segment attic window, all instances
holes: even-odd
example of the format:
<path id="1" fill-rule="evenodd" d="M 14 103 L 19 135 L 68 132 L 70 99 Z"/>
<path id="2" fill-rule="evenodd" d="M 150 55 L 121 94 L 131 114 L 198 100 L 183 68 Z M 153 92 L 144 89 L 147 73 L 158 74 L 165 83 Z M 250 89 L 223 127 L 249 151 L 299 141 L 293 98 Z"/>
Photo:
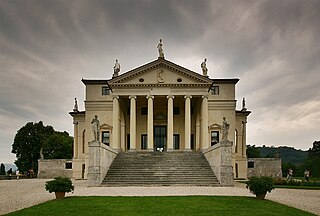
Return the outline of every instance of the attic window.
<path id="1" fill-rule="evenodd" d="M 141 78 L 140 77 L 139 82 L 144 82 L 144 80 L 145 79 Z"/>
<path id="2" fill-rule="evenodd" d="M 177 82 L 182 82 L 182 80 L 183 79 L 179 78 L 178 77 Z"/>

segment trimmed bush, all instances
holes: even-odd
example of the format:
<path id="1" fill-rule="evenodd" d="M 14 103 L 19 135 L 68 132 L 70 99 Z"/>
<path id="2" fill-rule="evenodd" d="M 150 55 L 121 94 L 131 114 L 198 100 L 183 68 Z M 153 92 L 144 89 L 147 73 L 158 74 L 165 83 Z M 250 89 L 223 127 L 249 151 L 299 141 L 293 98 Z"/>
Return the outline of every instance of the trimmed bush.
<path id="1" fill-rule="evenodd" d="M 247 187 L 250 191 L 252 193 L 259 197 L 264 194 L 265 195 L 268 191 L 269 193 L 275 188 L 274 185 L 273 178 L 264 176 L 260 177 L 256 177 L 254 176 L 248 179 L 250 180 L 246 182 L 246 189 Z M 263 198 L 261 199 L 264 199 L 264 195 Z"/>
<path id="2" fill-rule="evenodd" d="M 45 187 L 48 192 L 49 190 L 49 193 L 56 192 L 70 192 L 74 191 L 74 187 L 70 178 L 64 177 L 55 177 L 54 180 L 48 181 L 46 182 Z"/>

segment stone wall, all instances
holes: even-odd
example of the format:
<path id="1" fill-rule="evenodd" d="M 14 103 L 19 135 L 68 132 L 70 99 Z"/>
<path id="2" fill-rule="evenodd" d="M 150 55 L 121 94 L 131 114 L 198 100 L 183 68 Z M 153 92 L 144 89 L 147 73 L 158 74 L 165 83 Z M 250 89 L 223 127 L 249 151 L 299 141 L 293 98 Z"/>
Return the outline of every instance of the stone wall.
<path id="1" fill-rule="evenodd" d="M 278 177 L 282 177 L 281 162 L 281 158 L 248 158 L 248 178 L 254 176 L 265 176 Z"/>
<path id="2" fill-rule="evenodd" d="M 58 176 L 62 176 L 72 178 L 72 160 L 70 159 L 39 159 L 38 162 L 38 178 L 46 179 L 53 178 Z M 66 168 L 66 163 L 71 163 L 71 168 L 67 169 Z"/>
<path id="3" fill-rule="evenodd" d="M 88 186 L 100 186 L 103 180 L 107 173 L 107 172 L 118 152 L 113 149 L 110 147 L 97 141 L 94 141 L 89 143 L 89 160 L 88 175 L 87 180 L 88 178 Z"/>
<path id="4" fill-rule="evenodd" d="M 229 141 L 221 141 L 221 142 L 203 151 L 203 153 L 210 165 L 211 166 L 214 173 L 222 186 L 232 186 L 234 185 L 234 181 L 232 163 L 232 146 L 233 142 Z"/>

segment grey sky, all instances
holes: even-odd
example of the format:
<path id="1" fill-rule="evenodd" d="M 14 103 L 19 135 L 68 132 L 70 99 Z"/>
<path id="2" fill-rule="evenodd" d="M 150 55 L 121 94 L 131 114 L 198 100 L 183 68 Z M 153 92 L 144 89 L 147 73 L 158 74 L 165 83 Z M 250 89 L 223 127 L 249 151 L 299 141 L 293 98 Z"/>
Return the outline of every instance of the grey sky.
<path id="1" fill-rule="evenodd" d="M 30 121 L 37 122 L 41 120 L 47 125 L 52 125 L 56 130 L 67 131 L 73 136 L 72 118 L 67 113 L 72 110 L 74 97 L 78 97 L 79 109 L 83 110 L 84 88 L 80 78 L 111 78 L 115 59 L 119 59 L 123 72 L 155 60 L 158 54 L 156 46 L 160 38 L 163 38 L 165 57 L 170 61 L 200 73 L 200 62 L 207 57 L 210 78 L 240 78 L 237 88 L 238 109 L 240 108 L 242 97 L 246 97 L 248 109 L 253 111 L 249 118 L 248 129 L 248 144 L 285 145 L 303 149 L 311 148 L 313 140 L 319 140 L 320 110 L 320 45 L 320 0 L 264 0 L 168 1 L 143 0 L 139 1 L 96 1 L 18 0 L 0 0 L 0 162 L 13 162 L 15 158 L 11 151 L 11 147 L 16 131 Z"/>

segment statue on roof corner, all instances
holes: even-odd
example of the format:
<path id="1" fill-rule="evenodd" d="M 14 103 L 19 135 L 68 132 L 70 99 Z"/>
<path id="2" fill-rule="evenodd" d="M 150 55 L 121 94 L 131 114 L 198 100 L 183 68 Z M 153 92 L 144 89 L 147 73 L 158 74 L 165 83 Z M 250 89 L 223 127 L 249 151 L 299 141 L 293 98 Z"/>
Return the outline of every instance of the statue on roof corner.
<path id="1" fill-rule="evenodd" d="M 163 49 L 162 39 L 160 39 L 160 41 L 158 45 L 157 46 L 159 54 L 159 58 L 164 58 L 164 54 Z"/>
<path id="2" fill-rule="evenodd" d="M 117 77 L 119 75 L 120 69 L 120 63 L 119 65 L 117 58 L 115 64 L 113 68 L 114 68 L 114 72 L 113 77 Z"/>
<path id="3" fill-rule="evenodd" d="M 242 111 L 246 111 L 247 110 L 246 106 L 246 102 L 244 97 L 243 96 L 242 105 Z"/>
<path id="4" fill-rule="evenodd" d="M 73 111 L 74 112 L 78 112 L 78 107 L 77 98 L 75 98 L 74 106 Z"/>
<path id="5" fill-rule="evenodd" d="M 204 62 L 201 63 L 202 73 L 203 71 L 203 76 L 209 76 L 207 75 L 208 69 L 206 65 L 206 63 L 207 59 L 205 57 Z"/>

